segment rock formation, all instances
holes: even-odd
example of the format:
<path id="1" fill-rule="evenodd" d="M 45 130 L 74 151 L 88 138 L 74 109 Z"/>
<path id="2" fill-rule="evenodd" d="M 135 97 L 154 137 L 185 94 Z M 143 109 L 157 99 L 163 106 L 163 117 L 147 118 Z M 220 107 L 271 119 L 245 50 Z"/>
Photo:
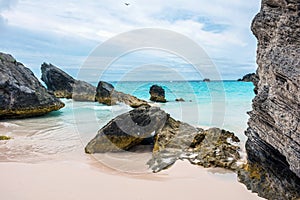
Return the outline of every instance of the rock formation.
<path id="1" fill-rule="evenodd" d="M 257 84 L 259 80 L 257 75 L 255 74 L 257 73 L 251 73 L 244 75 L 242 79 L 238 79 L 237 81 L 249 82 L 253 82 L 254 85 L 258 85 Z"/>
<path id="2" fill-rule="evenodd" d="M 176 99 L 175 100 L 175 101 L 180 102 L 184 102 L 186 101 L 182 98 L 178 98 Z"/>
<path id="3" fill-rule="evenodd" d="M 137 98 L 137 97 L 117 91 L 114 89 L 113 85 L 110 84 L 106 82 L 100 81 L 98 84 L 96 91 L 96 101 L 108 105 L 116 105 L 118 101 L 126 104 L 132 107 L 132 108 L 136 108 L 145 105 L 143 106 L 147 106 L 149 104 L 145 101 Z"/>
<path id="4" fill-rule="evenodd" d="M 246 165 L 242 168 L 238 168 L 238 175 L 239 181 L 246 185 L 246 187 L 254 192 L 258 193 L 259 196 L 269 199 L 284 199 L 288 200 L 293 199 L 299 199 L 300 195 L 300 178 L 295 175 L 289 168 L 289 165 L 286 161 L 283 155 L 282 155 L 268 144 L 259 138 L 257 137 L 253 137 L 246 142 L 246 145 L 248 161 Z"/>
<path id="5" fill-rule="evenodd" d="M 0 119 L 13 118 L 19 118 L 36 116 L 45 114 L 52 111 L 58 110 L 65 105 L 45 89 L 34 75 L 31 70 L 27 68 L 21 63 L 16 61 L 11 55 L 0 53 Z"/>
<path id="6" fill-rule="evenodd" d="M 56 97 L 61 98 L 71 98 L 78 101 L 95 101 L 95 99 L 96 87 L 95 87 L 88 83 L 83 81 L 77 80 L 72 77 L 60 69 L 51 64 L 42 63 L 41 67 L 42 75 L 41 79 L 45 82 L 49 91 L 53 92 Z"/>
<path id="7" fill-rule="evenodd" d="M 149 92 L 151 96 L 150 95 L 150 100 L 155 102 L 159 102 L 164 103 L 166 102 L 165 95 L 165 90 L 160 86 L 156 85 L 152 85 Z"/>
<path id="8" fill-rule="evenodd" d="M 204 130 L 176 120 L 163 111 L 156 107 L 142 106 L 119 116 L 112 120 L 105 126 L 99 130 L 95 138 L 88 143 L 85 149 L 86 153 L 95 153 L 112 152 L 128 150 L 133 147 L 140 144 L 147 138 L 153 138 L 154 142 L 153 153 L 153 157 L 148 163 L 149 167 L 155 172 L 165 169 L 171 166 L 179 159 L 188 159 L 191 163 L 208 167 L 221 167 L 234 170 L 237 168 L 237 161 L 240 157 L 238 152 L 239 148 L 235 143 L 240 141 L 233 133 L 215 128 Z"/>
<path id="9" fill-rule="evenodd" d="M 154 107 L 146 106 L 142 106 L 126 113 L 119 115 L 98 131 L 98 133 L 95 138 L 90 141 L 87 145 L 85 149 L 86 153 L 93 153 L 114 152 L 118 151 L 127 150 L 141 143 L 145 139 L 149 138 L 153 138 L 155 132 L 162 128 L 167 117 L 166 113 L 158 108 Z"/>
<path id="10" fill-rule="evenodd" d="M 205 78 L 204 77 L 203 82 L 209 82 L 212 81 L 208 78 Z"/>
<path id="11" fill-rule="evenodd" d="M 250 117 L 248 122 L 249 128 L 247 129 L 246 134 L 250 140 L 247 149 L 249 155 L 257 155 L 258 159 L 264 160 L 258 156 L 263 154 L 261 151 L 272 153 L 281 159 L 277 162 L 285 163 L 300 178 L 300 94 L 300 36 L 300 4 L 299 0 L 263 0 L 261 9 L 254 19 L 251 27 L 254 34 L 258 40 L 257 61 L 258 66 L 257 73 L 259 80 L 257 87 L 257 94 L 253 101 L 253 110 L 249 113 Z M 262 148 L 256 149 L 251 147 L 258 143 L 266 144 Z"/>
<path id="12" fill-rule="evenodd" d="M 183 122 L 177 121 L 170 117 L 166 122 L 165 125 L 161 131 L 157 133 L 152 158 L 148 163 L 149 166 L 155 173 L 171 166 L 179 159 L 187 159 L 193 164 L 200 165 L 204 167 L 220 167 L 232 170 L 235 170 L 239 168 L 237 161 L 241 158 L 238 152 L 240 149 L 238 145 L 239 140 L 233 133 L 217 128 L 212 128 L 205 130 L 191 126 Z"/>

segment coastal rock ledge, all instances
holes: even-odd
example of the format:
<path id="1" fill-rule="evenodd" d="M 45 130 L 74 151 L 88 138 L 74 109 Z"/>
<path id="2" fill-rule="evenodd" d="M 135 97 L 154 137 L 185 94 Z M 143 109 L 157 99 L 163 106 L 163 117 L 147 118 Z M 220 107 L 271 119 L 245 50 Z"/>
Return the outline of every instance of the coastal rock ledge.
<path id="1" fill-rule="evenodd" d="M 286 163 L 295 174 L 300 178 L 300 47 L 300 0 L 263 0 L 261 9 L 254 19 L 251 27 L 254 34 L 258 40 L 257 59 L 258 68 L 257 73 L 259 80 L 257 87 L 257 94 L 253 101 L 253 109 L 250 113 L 250 118 L 248 122 L 249 127 L 246 132 L 249 139 L 247 147 L 247 151 L 258 151 L 249 155 L 262 155 L 260 151 L 271 152 L 275 155 L 282 154 L 280 162 Z M 261 143 L 268 149 L 260 149 L 254 148 Z"/>
<path id="2" fill-rule="evenodd" d="M 15 118 L 20 118 L 36 116 L 45 114 L 52 111 L 58 110 L 65 106 L 62 102 L 53 95 L 48 92 L 41 84 L 31 71 L 27 68 L 21 63 L 16 61 L 11 55 L 0 52 L 0 119 Z"/>

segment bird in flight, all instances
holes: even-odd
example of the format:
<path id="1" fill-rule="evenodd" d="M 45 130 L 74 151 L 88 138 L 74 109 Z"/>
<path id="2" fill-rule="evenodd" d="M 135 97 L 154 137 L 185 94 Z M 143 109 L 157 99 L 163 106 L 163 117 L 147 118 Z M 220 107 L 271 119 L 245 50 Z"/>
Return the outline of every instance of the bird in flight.
<path id="1" fill-rule="evenodd" d="M 123 3 L 127 6 L 129 6 L 131 4 L 127 3 Z"/>

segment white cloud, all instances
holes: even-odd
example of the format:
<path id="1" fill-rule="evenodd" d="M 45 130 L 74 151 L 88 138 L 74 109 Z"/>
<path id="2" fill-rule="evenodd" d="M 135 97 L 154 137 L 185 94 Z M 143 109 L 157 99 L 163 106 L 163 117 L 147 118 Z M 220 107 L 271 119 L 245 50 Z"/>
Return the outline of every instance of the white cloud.
<path id="1" fill-rule="evenodd" d="M 192 0 L 188 1 L 176 0 L 168 1 L 154 0 L 150 2 L 145 0 L 131 0 L 129 6 L 124 5 L 124 1 L 98 0 L 71 0 L 67 1 L 55 0 L 50 1 L 42 0 L 38 1 L 32 0 L 15 1 L 0 0 L 0 10 L 7 21 L 8 25 L 34 32 L 63 37 L 69 36 L 88 39 L 99 43 L 111 37 L 123 32 L 129 31 L 133 29 L 149 27 L 169 29 L 185 35 L 195 41 L 206 50 L 211 57 L 216 58 L 215 63 L 222 69 L 222 62 L 228 62 L 225 60 L 219 60 L 225 57 L 236 65 L 241 64 L 249 63 L 249 59 L 252 60 L 252 69 L 255 65 L 255 40 L 250 31 L 250 24 L 253 17 L 259 8 L 258 2 L 254 1 L 234 0 L 214 0 L 206 1 Z"/>

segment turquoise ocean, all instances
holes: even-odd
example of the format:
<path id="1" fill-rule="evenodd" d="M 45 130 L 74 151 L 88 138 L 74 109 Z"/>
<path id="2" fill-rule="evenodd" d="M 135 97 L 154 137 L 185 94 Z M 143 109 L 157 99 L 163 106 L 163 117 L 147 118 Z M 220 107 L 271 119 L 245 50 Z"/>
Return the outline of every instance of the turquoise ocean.
<path id="1" fill-rule="evenodd" d="M 131 109 L 128 105 L 121 104 L 110 106 L 103 105 L 96 102 L 76 102 L 70 99 L 61 99 L 65 103 L 65 107 L 58 111 L 52 112 L 41 117 L 15 120 L 0 121 L 0 135 L 8 135 L 15 139 L 0 143 L 0 161 L 35 162 L 48 159 L 60 155 L 68 155 L 72 152 L 84 154 L 84 147 L 90 139 L 94 137 L 99 129 L 107 123 L 114 117 Z M 234 132 L 241 140 L 241 146 L 243 147 L 246 140 L 244 133 L 247 127 L 247 123 L 248 117 L 247 112 L 251 110 L 251 103 L 254 96 L 254 85 L 250 82 L 224 81 L 215 81 L 207 82 L 197 81 L 141 82 L 111 82 L 118 91 L 131 94 L 139 98 L 149 101 L 150 96 L 149 89 L 153 83 L 162 86 L 166 92 L 167 103 L 153 103 L 167 112 L 174 118 L 199 127 L 219 127 Z M 174 100 L 177 98 L 183 98 L 185 102 L 178 102 Z M 94 81 L 93 85 L 98 84 Z"/>

